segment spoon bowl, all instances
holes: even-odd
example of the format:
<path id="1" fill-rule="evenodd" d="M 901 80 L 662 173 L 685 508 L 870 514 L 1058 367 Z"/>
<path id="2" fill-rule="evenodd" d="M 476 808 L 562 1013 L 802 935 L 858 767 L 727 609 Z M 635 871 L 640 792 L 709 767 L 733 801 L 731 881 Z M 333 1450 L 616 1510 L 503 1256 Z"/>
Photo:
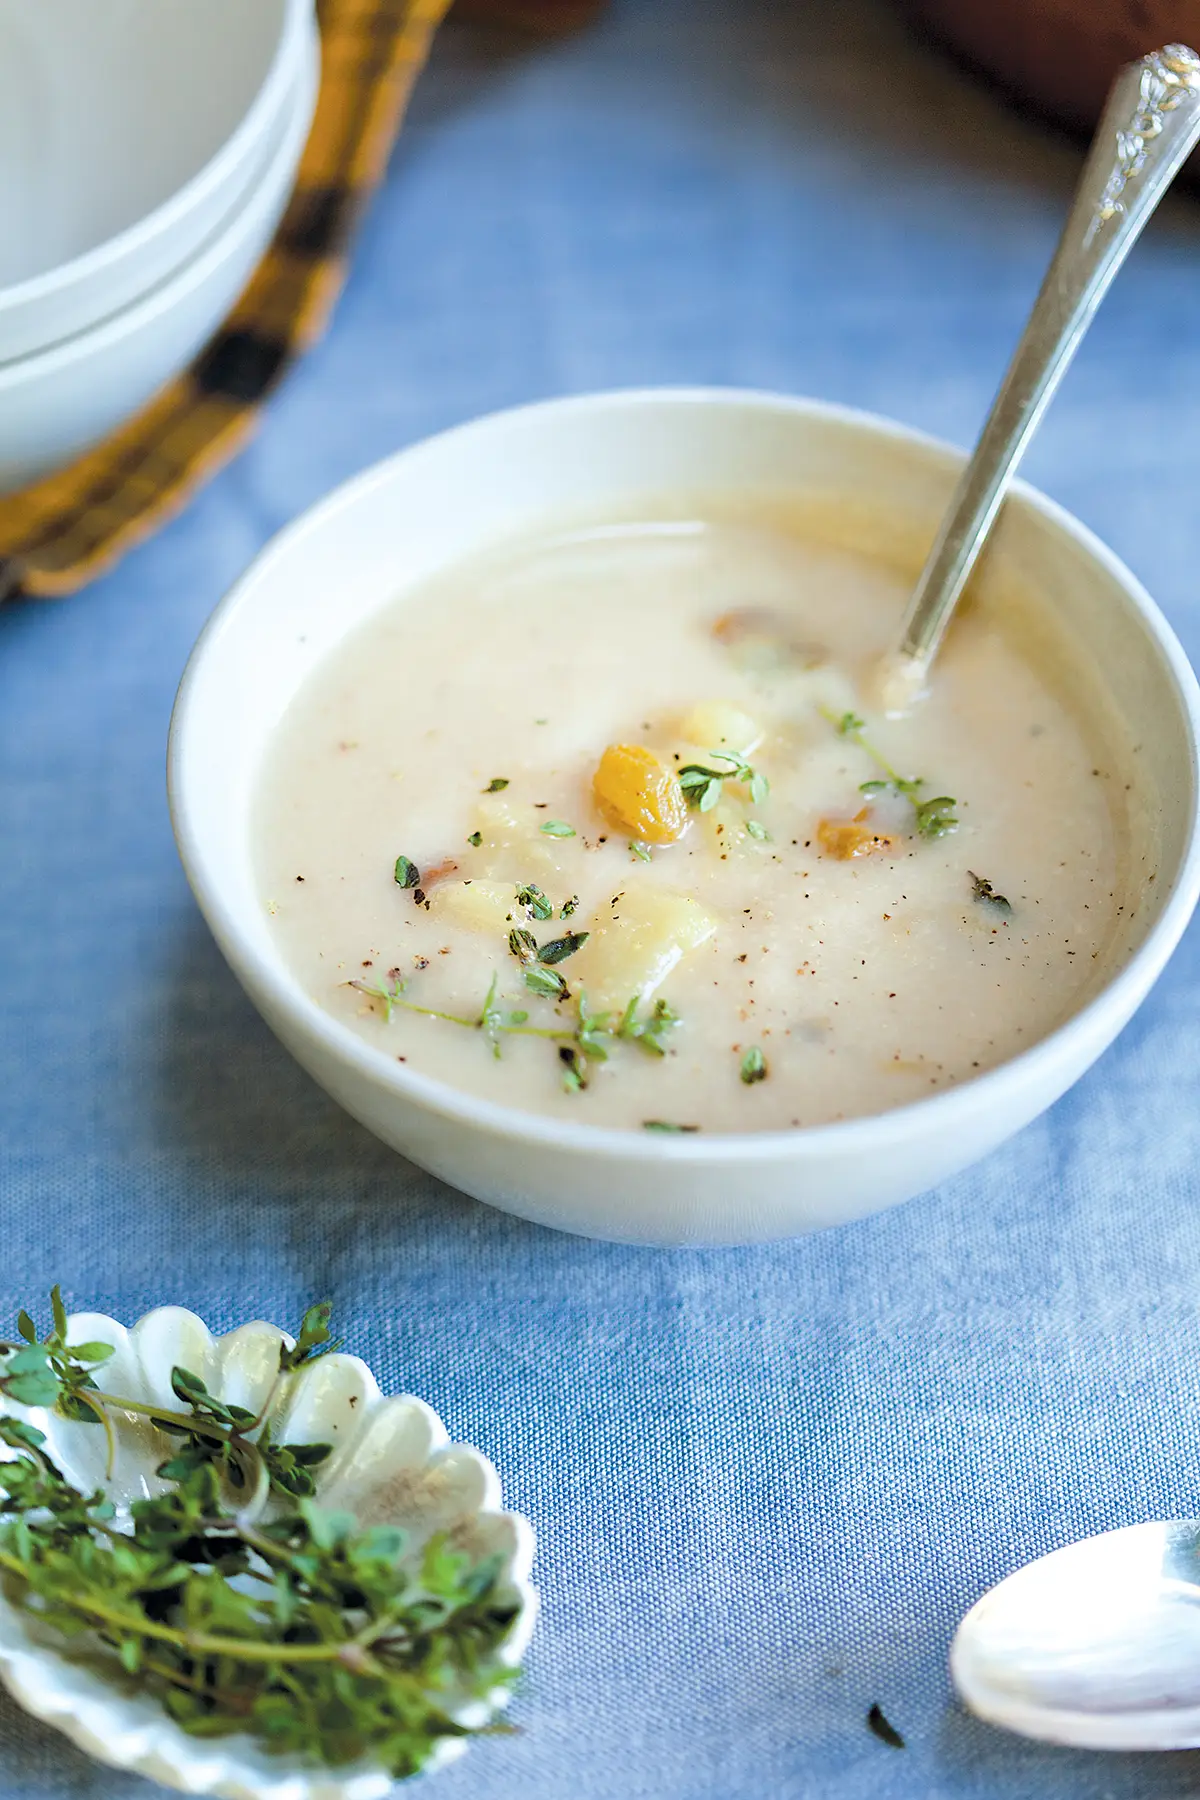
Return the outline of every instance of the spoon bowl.
<path id="1" fill-rule="evenodd" d="M 1200 1519 L 1140 1524 L 1084 1539 L 1026 1565 L 991 1589 L 963 1619 L 951 1648 L 951 1673 L 964 1703 L 980 1718 L 1030 1738 L 1081 1748 L 1134 1751 L 1180 1750 L 1200 1746 Z"/>

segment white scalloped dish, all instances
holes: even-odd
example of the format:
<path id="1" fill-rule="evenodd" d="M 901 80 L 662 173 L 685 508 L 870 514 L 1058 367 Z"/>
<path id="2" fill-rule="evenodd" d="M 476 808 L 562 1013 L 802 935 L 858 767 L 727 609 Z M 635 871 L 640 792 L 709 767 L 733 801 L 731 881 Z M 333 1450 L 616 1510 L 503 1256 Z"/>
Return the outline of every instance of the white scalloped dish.
<path id="1" fill-rule="evenodd" d="M 269 1418 L 277 1441 L 333 1443 L 333 1454 L 314 1472 L 319 1506 L 353 1513 L 361 1525 L 386 1524 L 403 1528 L 413 1549 L 440 1531 L 473 1555 L 500 1558 L 499 1595 L 517 1608 L 515 1620 L 496 1654 L 497 1681 L 520 1662 L 535 1623 L 538 1599 L 529 1579 L 534 1543 L 532 1528 L 522 1516 L 502 1510 L 499 1477 L 490 1462 L 471 1446 L 452 1444 L 432 1408 L 412 1396 L 384 1397 L 368 1367 L 356 1357 L 334 1352 L 283 1376 Z M 339 1770 L 268 1751 L 246 1736 L 201 1741 L 186 1734 L 150 1695 L 59 1654 L 29 1618 L 0 1599 L 0 1679 L 24 1709 L 57 1728 L 93 1757 L 189 1793 L 218 1795 L 224 1800 L 379 1800 L 395 1783 L 382 1767 L 364 1760 Z M 100 1314 L 76 1314 L 70 1320 L 70 1341 L 100 1340 L 117 1347 L 103 1374 L 103 1387 L 152 1404 L 173 1406 L 170 1372 L 176 1364 L 196 1372 L 221 1399 L 258 1411 L 270 1392 L 286 1333 L 259 1321 L 216 1339 L 193 1313 L 169 1306 L 151 1312 L 130 1330 Z M 104 1487 L 120 1513 L 165 1485 L 153 1473 L 173 1441 L 146 1423 L 118 1424 L 118 1453 L 111 1477 L 106 1476 L 104 1435 L 96 1428 L 5 1402 L 48 1434 L 48 1451 L 69 1479 L 84 1491 Z M 500 1684 L 491 1699 L 456 1714 L 473 1727 L 486 1723 L 505 1702 Z M 441 1739 L 426 1771 L 442 1766 L 464 1750 L 466 1739 Z"/>

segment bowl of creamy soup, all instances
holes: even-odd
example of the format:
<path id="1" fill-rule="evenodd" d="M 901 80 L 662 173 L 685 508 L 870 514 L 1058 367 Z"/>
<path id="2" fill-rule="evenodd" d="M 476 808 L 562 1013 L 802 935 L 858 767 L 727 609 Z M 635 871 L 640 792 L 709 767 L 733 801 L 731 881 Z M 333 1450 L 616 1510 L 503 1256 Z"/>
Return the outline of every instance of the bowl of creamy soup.
<path id="1" fill-rule="evenodd" d="M 647 391 L 551 402 L 484 419 L 407 450 L 351 482 L 278 536 L 216 611 L 186 669 L 171 731 L 169 785 L 177 842 L 197 899 L 230 965 L 280 1039 L 333 1097 L 389 1145 L 470 1195 L 554 1227 L 620 1240 L 678 1244 L 755 1242 L 846 1221 L 920 1193 L 982 1156 L 1049 1106 L 1106 1049 L 1160 973 L 1197 900 L 1197 683 L 1169 627 L 1132 575 L 1083 527 L 1029 487 L 1016 488 L 923 696 L 901 717 L 882 707 L 877 676 L 962 456 L 889 422 L 810 401 L 724 391 Z"/>

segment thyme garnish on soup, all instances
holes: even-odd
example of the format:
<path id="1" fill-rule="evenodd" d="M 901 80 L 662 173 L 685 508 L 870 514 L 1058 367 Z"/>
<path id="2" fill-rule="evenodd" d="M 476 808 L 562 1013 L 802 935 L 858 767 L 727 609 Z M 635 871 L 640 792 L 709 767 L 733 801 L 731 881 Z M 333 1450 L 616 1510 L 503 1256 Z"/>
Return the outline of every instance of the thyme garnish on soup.
<path id="1" fill-rule="evenodd" d="M 859 784 L 859 792 L 869 797 L 886 793 L 892 793 L 909 801 L 913 809 L 914 827 L 919 836 L 931 840 L 947 835 L 958 829 L 959 821 L 953 811 L 958 802 L 949 795 L 937 795 L 922 800 L 920 791 L 929 785 L 923 777 L 901 777 L 865 734 L 866 722 L 851 710 L 838 717 L 825 710 L 824 715 L 833 724 L 840 735 L 856 743 L 881 770 L 881 776 Z"/>

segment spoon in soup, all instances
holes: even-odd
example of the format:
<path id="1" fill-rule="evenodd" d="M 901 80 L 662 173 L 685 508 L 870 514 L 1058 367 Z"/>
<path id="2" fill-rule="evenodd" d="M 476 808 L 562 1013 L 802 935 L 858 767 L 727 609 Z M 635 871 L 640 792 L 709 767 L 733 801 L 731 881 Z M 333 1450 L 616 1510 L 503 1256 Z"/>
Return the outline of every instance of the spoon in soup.
<path id="1" fill-rule="evenodd" d="M 1123 69 L 1115 81 L 1089 153 L 1064 230 L 1023 333 L 973 453 L 961 477 L 908 606 L 897 648 L 890 654 L 881 675 L 881 697 L 888 712 L 900 713 L 919 695 L 954 608 L 993 525 L 1017 465 L 1112 280 L 1186 157 L 1200 138 L 1200 56 L 1187 46 L 1172 44 Z"/>

